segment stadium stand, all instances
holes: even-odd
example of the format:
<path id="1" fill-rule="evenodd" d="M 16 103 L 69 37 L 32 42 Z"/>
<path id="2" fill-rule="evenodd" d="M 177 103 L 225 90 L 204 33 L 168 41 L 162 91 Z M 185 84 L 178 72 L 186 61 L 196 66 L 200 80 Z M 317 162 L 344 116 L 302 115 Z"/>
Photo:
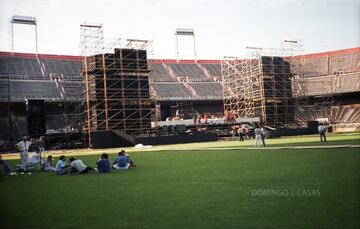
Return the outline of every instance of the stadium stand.
<path id="1" fill-rule="evenodd" d="M 78 102 L 82 99 L 83 83 L 80 74 L 80 56 L 69 56 L 0 52 L 0 102 L 2 113 L 0 126 L 6 126 L 8 121 L 6 117 L 6 110 L 8 99 L 8 89 L 10 89 L 10 100 L 16 108 L 12 121 L 17 130 L 17 134 L 26 133 L 26 120 L 24 106 L 24 99 L 45 99 L 48 108 L 47 113 L 48 129 L 54 130 L 64 128 L 66 124 L 62 117 L 63 111 L 58 107 L 59 103 Z M 179 61 L 177 60 L 150 60 L 152 75 L 150 82 L 150 86 L 154 100 L 162 103 L 162 110 L 172 113 L 178 104 L 190 102 L 188 107 L 183 108 L 193 114 L 222 113 L 222 93 L 220 60 L 193 60 Z M 341 95 L 348 94 L 355 98 L 360 93 L 360 48 L 351 48 L 353 49 L 340 50 L 329 52 L 304 55 L 304 71 L 302 84 L 303 96 L 319 96 L 333 93 Z M 334 123 L 359 123 L 359 112 L 358 98 L 348 102 L 349 96 L 339 105 L 314 112 L 304 112 L 304 116 L 308 114 L 311 120 L 326 117 Z M 60 95 L 62 90 L 64 94 Z"/>
<path id="2" fill-rule="evenodd" d="M 221 71 L 220 64 L 202 64 L 202 65 L 208 72 L 211 76 L 214 76 L 222 78 L 221 77 Z"/>
<path id="3" fill-rule="evenodd" d="M 170 74 L 168 73 L 163 65 L 163 64 L 159 63 L 161 64 L 153 64 L 151 65 L 152 73 L 152 77 L 154 78 L 150 79 L 155 82 L 176 82 L 177 80 L 172 78 Z"/>
<path id="4" fill-rule="evenodd" d="M 162 98 L 164 99 L 168 98 L 181 99 L 189 99 L 193 97 L 192 95 L 186 87 L 181 83 L 158 83 L 160 82 L 157 83 L 152 85 L 156 92 L 156 96 L 160 99 Z"/>
<path id="5" fill-rule="evenodd" d="M 201 70 L 196 64 L 169 64 L 169 66 L 174 72 L 177 76 L 182 77 L 187 77 L 190 82 L 204 82 L 209 81 L 209 79 Z"/>
<path id="6" fill-rule="evenodd" d="M 345 123 L 352 123 L 354 122 L 359 123 L 360 121 L 360 106 L 358 105 L 348 105 L 350 106 L 345 106 L 337 107 L 338 111 L 339 110 L 336 114 L 340 113 L 340 117 L 334 117 L 335 120 L 341 120 Z"/>
<path id="7" fill-rule="evenodd" d="M 330 60 L 329 67 L 330 65 L 329 74 L 332 74 L 337 75 L 349 73 L 358 72 L 360 71 L 360 53 L 349 53 L 347 54 L 346 54 L 335 56 L 330 57 Z"/>
<path id="8" fill-rule="evenodd" d="M 222 86 L 220 83 L 214 82 L 203 82 L 199 83 L 189 83 L 190 86 L 195 90 L 197 95 L 200 97 L 209 97 L 209 95 L 212 95 L 214 99 L 222 99 Z"/>

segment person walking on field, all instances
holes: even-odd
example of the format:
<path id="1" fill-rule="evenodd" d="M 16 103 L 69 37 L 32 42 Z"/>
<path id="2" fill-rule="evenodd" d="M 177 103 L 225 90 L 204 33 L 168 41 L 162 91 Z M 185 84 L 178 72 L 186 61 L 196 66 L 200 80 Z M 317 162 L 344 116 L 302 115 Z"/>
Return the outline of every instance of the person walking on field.
<path id="1" fill-rule="evenodd" d="M 265 143 L 266 133 L 267 135 L 265 128 L 261 127 L 261 138 L 263 146 L 265 147 Z"/>
<path id="2" fill-rule="evenodd" d="M 244 142 L 244 129 L 241 127 L 239 127 L 238 130 L 239 140 L 240 142 Z"/>
<path id="3" fill-rule="evenodd" d="M 255 136 L 255 140 L 254 147 L 261 147 L 262 145 L 261 130 L 259 126 L 257 125 L 256 124 L 254 131 Z"/>
<path id="4" fill-rule="evenodd" d="M 320 138 L 321 142 L 327 142 L 326 137 L 326 126 L 321 123 L 320 123 L 318 127 L 319 135 L 320 133 Z"/>

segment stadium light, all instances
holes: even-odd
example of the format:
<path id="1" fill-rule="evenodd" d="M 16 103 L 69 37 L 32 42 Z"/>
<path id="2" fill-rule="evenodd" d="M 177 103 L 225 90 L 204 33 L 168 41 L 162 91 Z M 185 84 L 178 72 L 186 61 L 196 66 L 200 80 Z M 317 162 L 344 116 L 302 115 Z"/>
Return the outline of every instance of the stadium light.
<path id="1" fill-rule="evenodd" d="M 176 43 L 177 60 L 179 60 L 179 55 L 178 40 L 178 36 L 191 36 L 193 37 L 194 55 L 194 59 L 196 62 L 196 46 L 195 37 L 195 33 L 194 29 L 188 28 L 177 28 L 174 35 L 175 35 Z"/>
<path id="2" fill-rule="evenodd" d="M 194 29 L 181 28 L 177 28 L 179 29 L 176 29 L 175 35 L 183 35 L 187 36 L 186 35 L 190 36 L 194 36 L 195 35 L 194 30 Z"/>
<path id="3" fill-rule="evenodd" d="M 296 40 L 284 40 L 285 43 L 293 43 L 297 44 L 299 42 Z"/>
<path id="4" fill-rule="evenodd" d="M 14 24 L 18 24 L 31 25 L 35 27 L 35 39 L 36 51 L 36 55 L 38 54 L 38 50 L 37 31 L 37 20 L 36 18 L 32 16 L 14 15 L 13 15 L 10 22 L 11 24 L 11 30 L 12 48 L 12 54 L 14 51 Z"/>
<path id="5" fill-rule="evenodd" d="M 31 16 L 25 16 L 17 15 L 13 15 L 11 18 L 11 23 L 22 24 L 36 25 L 37 23 L 36 18 Z"/>

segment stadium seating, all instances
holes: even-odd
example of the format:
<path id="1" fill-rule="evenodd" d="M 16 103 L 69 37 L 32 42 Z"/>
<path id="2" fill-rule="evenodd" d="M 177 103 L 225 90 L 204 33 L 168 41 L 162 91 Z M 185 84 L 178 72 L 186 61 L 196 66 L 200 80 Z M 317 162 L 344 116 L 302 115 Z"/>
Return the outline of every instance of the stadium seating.
<path id="1" fill-rule="evenodd" d="M 1 58 L 0 56 L 0 74 L 21 75 L 41 75 L 41 72 L 39 64 L 37 60 L 38 59 L 24 58 L 6 57 L 2 56 Z"/>
<path id="2" fill-rule="evenodd" d="M 189 83 L 190 86 L 195 90 L 196 94 L 200 97 L 209 97 L 210 99 L 211 95 L 213 98 L 222 99 L 222 87 L 221 83 L 213 82 L 203 82 L 199 83 Z"/>
<path id="3" fill-rule="evenodd" d="M 329 75 L 328 62 L 328 58 L 326 55 L 325 57 L 307 58 L 304 59 L 304 63 L 303 67 L 304 77 L 313 77 Z"/>
<path id="4" fill-rule="evenodd" d="M 155 82 L 176 82 L 176 80 L 171 77 L 162 64 L 152 64 L 151 67 L 152 71 L 153 71 L 151 75 L 152 76 L 151 80 Z"/>
<path id="5" fill-rule="evenodd" d="M 360 105 L 349 105 L 345 106 L 333 106 L 331 109 L 331 119 L 333 122 L 334 123 L 360 123 Z"/>
<path id="6" fill-rule="evenodd" d="M 330 74 L 338 75 L 341 74 L 347 73 L 360 72 L 360 53 L 349 53 L 347 54 L 337 55 L 330 57 Z"/>
<path id="7" fill-rule="evenodd" d="M 55 83 L 50 81 L 11 81 L 10 84 L 10 91 L 12 99 L 41 99 L 52 100 L 52 99 L 56 100 L 60 99 L 60 96 L 56 87 Z"/>
<path id="8" fill-rule="evenodd" d="M 355 92 L 360 91 L 360 73 L 349 73 L 351 74 L 334 75 L 319 77 L 314 77 L 300 80 L 299 83 L 302 89 L 302 95 L 314 96 L 315 95 L 321 95 L 341 93 Z"/>
<path id="9" fill-rule="evenodd" d="M 211 76 L 221 77 L 221 69 L 220 64 L 202 64 L 202 65 L 208 72 Z"/>
<path id="10" fill-rule="evenodd" d="M 74 100 L 81 98 L 82 98 L 83 92 L 83 85 L 81 81 L 65 81 L 64 83 L 64 87 L 67 99 Z"/>
<path id="11" fill-rule="evenodd" d="M 182 77 L 188 77 L 189 81 L 194 82 L 204 82 L 209 81 L 209 79 L 201 70 L 196 64 L 168 64 L 168 65 L 173 71 L 177 76 Z"/>
<path id="12" fill-rule="evenodd" d="M 80 62 L 76 61 L 63 60 L 45 59 L 41 59 L 41 60 L 44 64 L 46 71 L 49 74 L 63 74 L 64 76 L 71 75 L 80 75 Z"/>
<path id="13" fill-rule="evenodd" d="M 159 98 L 190 98 L 193 96 L 192 95 L 188 89 L 181 83 L 153 83 L 153 85 L 152 85 L 156 92 L 156 96 Z"/>

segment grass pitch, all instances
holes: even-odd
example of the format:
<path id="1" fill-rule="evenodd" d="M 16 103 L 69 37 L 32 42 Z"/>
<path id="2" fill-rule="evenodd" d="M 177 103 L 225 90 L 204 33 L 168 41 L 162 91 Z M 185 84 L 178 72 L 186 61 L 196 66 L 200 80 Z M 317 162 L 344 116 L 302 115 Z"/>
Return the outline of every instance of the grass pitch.
<path id="1" fill-rule="evenodd" d="M 139 166 L 132 170 L 105 174 L 94 174 L 66 176 L 58 176 L 47 173 L 34 173 L 30 175 L 12 176 L 0 179 L 1 193 L 0 228 L 166 228 L 360 228 L 360 148 L 255 150 L 249 149 L 219 150 L 209 150 L 204 147 L 218 147 L 251 146 L 252 140 L 244 144 L 236 142 L 223 142 L 204 144 L 188 144 L 180 146 L 160 147 L 161 151 L 131 152 L 131 156 Z M 294 145 L 313 145 L 317 136 L 303 138 L 271 139 L 268 144 L 279 146 Z M 329 144 L 359 144 L 360 134 L 356 133 L 351 135 L 329 135 Z M 98 157 L 97 155 L 79 156 L 86 163 L 93 167 Z M 17 160 L 10 160 L 11 165 L 16 164 Z M 175 152 L 174 147 L 183 150 Z M 194 151 L 191 147 L 198 149 Z"/>

